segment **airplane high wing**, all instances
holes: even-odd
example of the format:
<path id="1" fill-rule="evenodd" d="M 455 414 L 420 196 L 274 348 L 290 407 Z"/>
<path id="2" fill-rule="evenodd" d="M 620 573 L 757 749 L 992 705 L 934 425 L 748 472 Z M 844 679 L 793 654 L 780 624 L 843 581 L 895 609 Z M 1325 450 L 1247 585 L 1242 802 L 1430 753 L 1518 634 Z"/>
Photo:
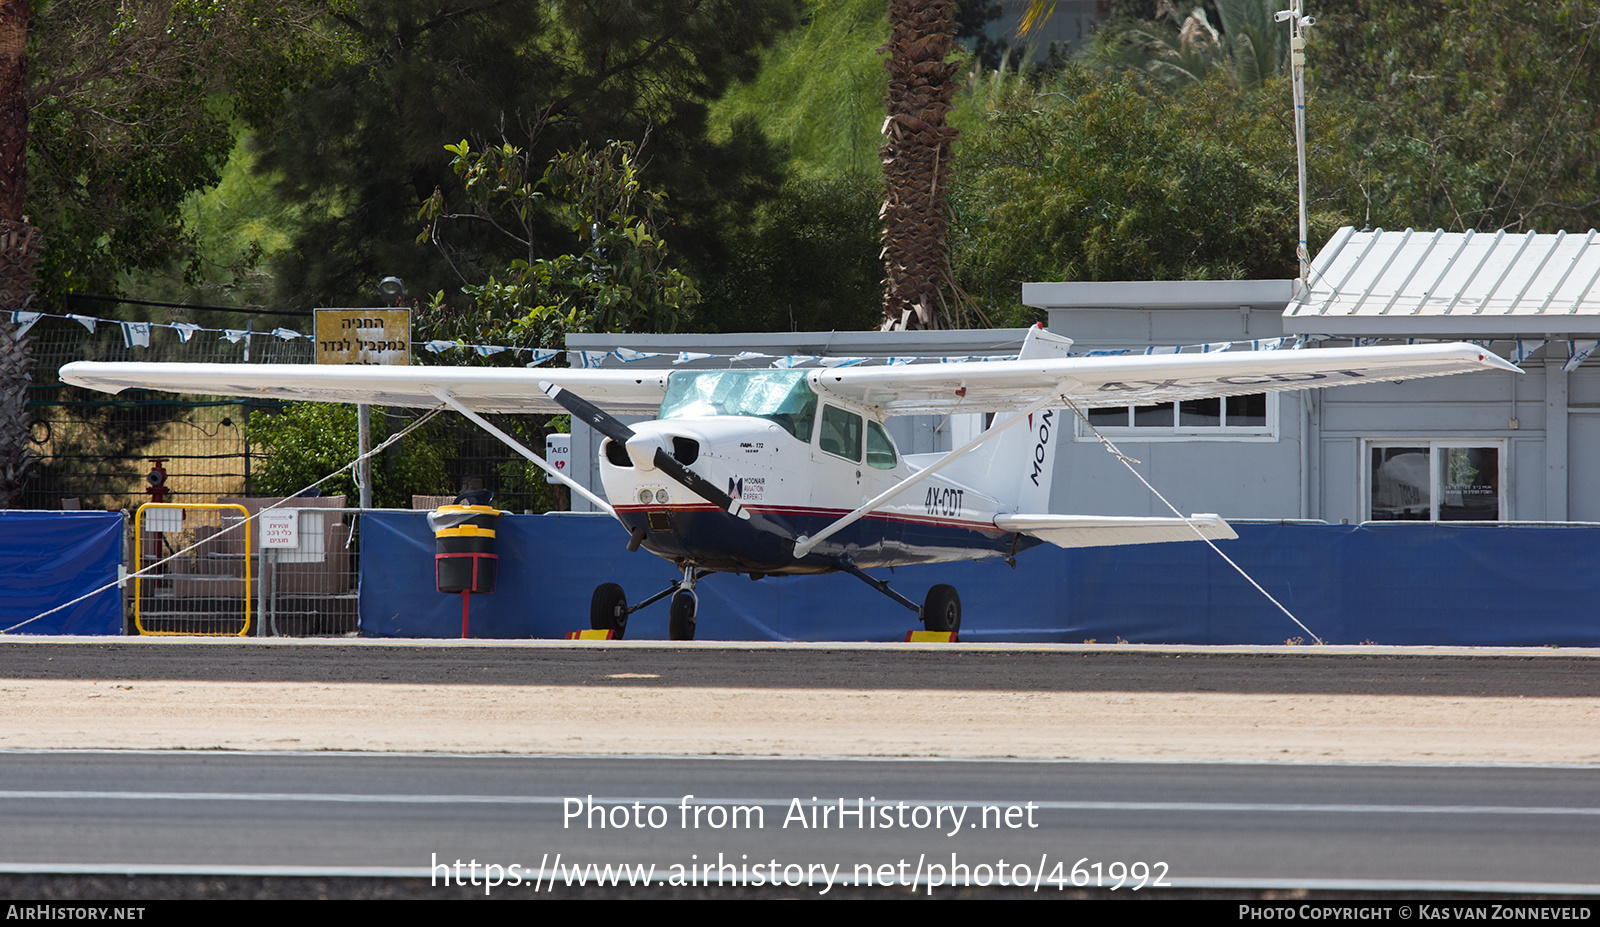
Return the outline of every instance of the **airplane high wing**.
<path id="1" fill-rule="evenodd" d="M 818 391 L 882 410 L 889 415 L 1015 411 L 1048 391 L 1086 408 L 1138 405 L 1362 383 L 1406 380 L 1494 369 L 1520 372 L 1514 365 L 1468 342 L 1427 345 L 1181 355 L 1089 357 L 920 366 L 826 369 L 814 374 L 812 384 Z"/>
<path id="2" fill-rule="evenodd" d="M 1047 395 L 1060 396 L 1086 408 L 1132 405 L 1440 376 L 1493 369 L 1521 372 L 1508 362 L 1467 342 L 1429 345 L 1183 355 L 1090 357 L 877 367 L 822 368 L 806 372 L 814 390 L 891 415 L 1016 411 Z M 134 387 L 193 394 L 432 408 L 441 404 L 435 389 L 444 390 L 475 411 L 486 413 L 561 413 L 567 410 L 540 390 L 541 381 L 562 387 L 612 414 L 655 415 L 672 370 L 498 368 L 105 362 L 79 362 L 63 366 L 60 377 L 69 384 L 114 393 Z"/>
<path id="3" fill-rule="evenodd" d="M 566 410 L 539 390 L 539 381 L 555 381 L 615 415 L 655 415 L 666 389 L 667 371 L 495 368 L 433 366 L 404 366 L 79 362 L 61 367 L 63 382 L 112 393 L 136 387 L 188 394 L 428 408 L 442 405 L 435 390 L 445 391 L 480 413 L 564 414 Z"/>
<path id="4" fill-rule="evenodd" d="M 1014 556 L 1040 543 L 1079 547 L 1233 538 L 1232 529 L 1216 514 L 1173 518 L 1125 518 L 1048 513 L 1055 448 L 1071 425 L 1064 408 L 1117 407 L 1518 368 L 1470 343 L 1188 355 L 1069 357 L 1068 340 L 1036 328 L 1014 361 L 807 369 L 561 369 L 74 362 L 61 369 L 63 382 L 114 393 L 135 387 L 191 394 L 455 409 L 622 522 L 630 551 L 643 547 L 682 569 L 682 581 L 630 608 L 616 584 L 600 584 L 591 601 L 591 625 L 621 635 L 631 612 L 671 595 L 669 630 L 673 639 L 693 639 L 697 606 L 694 583 L 712 571 L 768 576 L 848 571 L 914 612 L 930 630 L 954 632 L 960 627 L 960 599 L 950 585 L 934 584 L 921 606 L 865 573 L 864 569 Z M 606 499 L 557 470 L 488 421 L 481 413 L 563 413 L 604 435 L 597 463 Z M 901 456 L 882 423 L 886 415 L 1008 412 L 970 442 L 933 460 Z M 617 415 L 656 416 L 654 421 L 626 425 Z"/>

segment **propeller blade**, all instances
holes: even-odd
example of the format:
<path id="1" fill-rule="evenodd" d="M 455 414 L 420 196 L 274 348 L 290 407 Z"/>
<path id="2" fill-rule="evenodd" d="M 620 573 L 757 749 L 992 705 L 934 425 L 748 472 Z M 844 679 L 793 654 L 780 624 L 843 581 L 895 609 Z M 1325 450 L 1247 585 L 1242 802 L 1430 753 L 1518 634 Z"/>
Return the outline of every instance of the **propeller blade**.
<path id="1" fill-rule="evenodd" d="M 732 515 L 748 519 L 748 514 L 743 511 L 742 505 L 712 484 L 675 459 L 663 449 L 657 448 L 654 458 L 654 463 L 657 469 L 686 488 Z"/>
<path id="2" fill-rule="evenodd" d="M 636 434 L 630 427 L 586 400 L 554 384 L 541 382 L 540 387 L 552 400 L 566 409 L 577 419 L 588 424 L 601 434 L 620 444 L 624 444 Z M 657 448 L 653 460 L 655 467 L 666 476 L 725 511 L 738 517 L 748 519 L 740 503 L 678 461 L 662 448 Z"/>
<path id="3" fill-rule="evenodd" d="M 623 445 L 636 434 L 629 426 L 586 400 L 559 386 L 546 382 L 540 382 L 540 387 L 550 399 L 563 407 L 576 418 L 584 422 L 603 435 Z"/>

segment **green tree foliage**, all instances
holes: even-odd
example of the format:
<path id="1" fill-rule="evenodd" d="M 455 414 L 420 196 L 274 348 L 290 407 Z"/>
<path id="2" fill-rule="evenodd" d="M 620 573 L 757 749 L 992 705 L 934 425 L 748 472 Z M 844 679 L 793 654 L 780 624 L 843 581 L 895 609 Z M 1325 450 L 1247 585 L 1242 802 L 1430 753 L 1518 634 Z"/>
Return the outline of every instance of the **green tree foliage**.
<path id="1" fill-rule="evenodd" d="M 758 125 L 768 138 L 787 149 L 793 174 L 801 180 L 878 176 L 887 76 L 879 49 L 889 35 L 883 0 L 807 0 L 803 24 L 786 34 L 765 56 L 757 79 L 732 88 L 713 106 L 711 123 L 715 137 L 730 138 L 743 126 Z"/>
<path id="2" fill-rule="evenodd" d="M 1487 4 L 1458 0 L 1329 0 L 1319 6 L 1309 45 L 1310 81 L 1352 101 L 1361 114 L 1348 140 L 1360 153 L 1371 224 L 1391 228 L 1584 230 L 1600 223 L 1600 9 L 1587 0 L 1545 0 L 1516 4 Z"/>
<path id="3" fill-rule="evenodd" d="M 1143 93 L 1132 80 L 1069 66 L 1037 88 L 1017 79 L 994 81 L 964 116 L 956 173 L 952 259 L 956 278 L 996 323 L 1032 321 L 1016 304 L 1022 282 L 1045 280 L 1216 279 L 1293 276 L 1294 205 L 1292 132 L 1270 114 L 1256 110 L 1220 76 L 1177 98 Z"/>
<path id="4" fill-rule="evenodd" d="M 251 478 L 252 495 L 280 496 L 294 494 L 349 463 L 359 455 L 357 408 L 353 405 L 317 403 L 293 403 L 278 411 L 252 411 L 245 432 L 260 457 Z M 409 507 L 411 494 L 444 494 L 449 490 L 438 431 L 430 423 L 409 434 L 396 445 L 373 458 L 373 500 L 377 507 Z M 321 486 L 324 495 L 344 494 L 352 503 L 359 495 L 350 471 L 346 471 Z M 388 418 L 381 409 L 373 408 L 373 445 L 386 438 L 383 427 Z"/>
<path id="5" fill-rule="evenodd" d="M 1275 21 L 1275 13 L 1284 5 L 1278 0 L 1216 0 L 1214 9 L 1198 6 L 1183 12 L 1167 0 L 1162 0 L 1153 19 L 1115 19 L 1094 34 L 1084 57 L 1088 64 L 1113 70 L 1136 71 L 1165 86 L 1175 88 L 1199 81 L 1214 70 L 1223 70 L 1237 85 L 1256 88 L 1272 76 L 1286 74 L 1289 66 L 1289 40 L 1287 27 Z"/>
<path id="6" fill-rule="evenodd" d="M 263 166 L 280 174 L 284 198 L 305 207 L 305 227 L 294 247 L 275 263 L 284 302 L 292 306 L 370 302 L 372 282 L 389 273 L 405 277 L 412 291 L 456 293 L 461 284 L 482 282 L 528 249 L 511 246 L 488 223 L 452 234 L 454 267 L 435 249 L 402 233 L 436 189 L 453 202 L 462 190 L 446 146 L 466 137 L 481 149 L 493 141 L 514 144 L 536 165 L 587 141 L 651 139 L 652 177 L 673 197 L 675 246 L 698 261 L 719 254 L 722 217 L 746 210 L 779 183 L 775 159 L 759 133 L 743 127 L 718 143 L 706 138 L 706 107 L 729 86 L 754 74 L 761 49 L 794 19 L 790 0 L 620 0 L 613 2 L 482 3 L 472 0 L 355 0 L 337 19 L 355 54 L 305 91 L 291 97 L 281 118 L 258 137 Z M 539 256 L 580 252 L 581 245 L 558 215 L 540 209 L 529 240 Z"/>
<path id="7" fill-rule="evenodd" d="M 711 277 L 705 285 L 707 303 L 716 310 L 703 313 L 704 322 L 724 331 L 823 331 L 873 329 L 881 320 L 882 263 L 878 259 L 880 229 L 876 216 L 882 197 L 881 183 L 876 176 L 793 180 L 750 216 L 726 272 Z"/>
<path id="8" fill-rule="evenodd" d="M 29 91 L 28 210 L 49 241 L 40 270 L 40 288 L 48 300 L 70 290 L 113 292 L 119 273 L 176 266 L 193 275 L 201 262 L 193 230 L 185 227 L 180 206 L 190 194 L 216 184 L 233 145 L 235 120 L 264 120 L 276 109 L 285 92 L 314 74 L 336 49 L 316 26 L 320 4 L 297 2 L 190 0 L 57 0 L 36 4 L 29 49 L 33 79 Z"/>
<path id="9" fill-rule="evenodd" d="M 651 217 L 661 197 L 641 187 L 636 149 L 629 143 L 614 142 L 597 152 L 584 145 L 552 158 L 539 178 L 533 179 L 529 153 L 508 143 L 475 150 L 466 140 L 447 147 L 471 210 L 464 213 L 449 213 L 442 193 L 436 192 L 422 208 L 420 217 L 428 223 L 418 241 L 431 240 L 448 256 L 454 249 L 440 223 L 456 228 L 469 219 L 488 224 L 525 251 L 497 273 L 461 289 L 473 302 L 466 311 L 447 309 L 442 291 L 419 320 L 423 337 L 520 347 L 558 346 L 568 332 L 613 331 L 675 331 L 687 320 L 700 295 L 692 281 L 667 262 L 667 247 Z M 540 224 L 552 213 L 559 216 L 583 250 L 548 258 L 539 257 L 536 242 Z"/>

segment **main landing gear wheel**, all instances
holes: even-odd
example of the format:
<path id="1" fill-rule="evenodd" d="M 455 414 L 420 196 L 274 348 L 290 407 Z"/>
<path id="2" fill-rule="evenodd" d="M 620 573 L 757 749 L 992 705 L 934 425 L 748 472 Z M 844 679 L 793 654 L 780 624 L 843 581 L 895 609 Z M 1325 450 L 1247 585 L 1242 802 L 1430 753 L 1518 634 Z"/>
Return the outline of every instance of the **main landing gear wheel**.
<path id="1" fill-rule="evenodd" d="M 618 584 L 606 583 L 595 588 L 591 601 L 591 628 L 595 630 L 609 630 L 614 632 L 614 639 L 621 639 L 624 635 L 628 614 L 624 590 Z"/>
<path id="2" fill-rule="evenodd" d="M 688 591 L 681 591 L 672 596 L 669 612 L 669 638 L 675 641 L 690 641 L 695 638 L 697 601 L 693 593 Z"/>
<path id="3" fill-rule="evenodd" d="M 922 619 L 926 630 L 941 632 L 959 632 L 961 620 L 961 603 L 955 587 L 947 584 L 938 584 L 929 589 L 922 612 Z"/>

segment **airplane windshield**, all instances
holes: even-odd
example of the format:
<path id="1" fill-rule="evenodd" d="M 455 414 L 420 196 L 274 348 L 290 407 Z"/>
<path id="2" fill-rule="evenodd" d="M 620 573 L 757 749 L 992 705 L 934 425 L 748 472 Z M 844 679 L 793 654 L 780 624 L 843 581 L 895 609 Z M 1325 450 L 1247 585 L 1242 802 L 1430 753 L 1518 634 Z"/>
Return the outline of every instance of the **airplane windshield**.
<path id="1" fill-rule="evenodd" d="M 666 394 L 659 415 L 660 419 L 724 415 L 760 417 L 776 423 L 801 441 L 809 443 L 817 404 L 817 397 L 807 383 L 805 370 L 723 370 L 719 371 L 678 371 L 670 375 Z"/>

